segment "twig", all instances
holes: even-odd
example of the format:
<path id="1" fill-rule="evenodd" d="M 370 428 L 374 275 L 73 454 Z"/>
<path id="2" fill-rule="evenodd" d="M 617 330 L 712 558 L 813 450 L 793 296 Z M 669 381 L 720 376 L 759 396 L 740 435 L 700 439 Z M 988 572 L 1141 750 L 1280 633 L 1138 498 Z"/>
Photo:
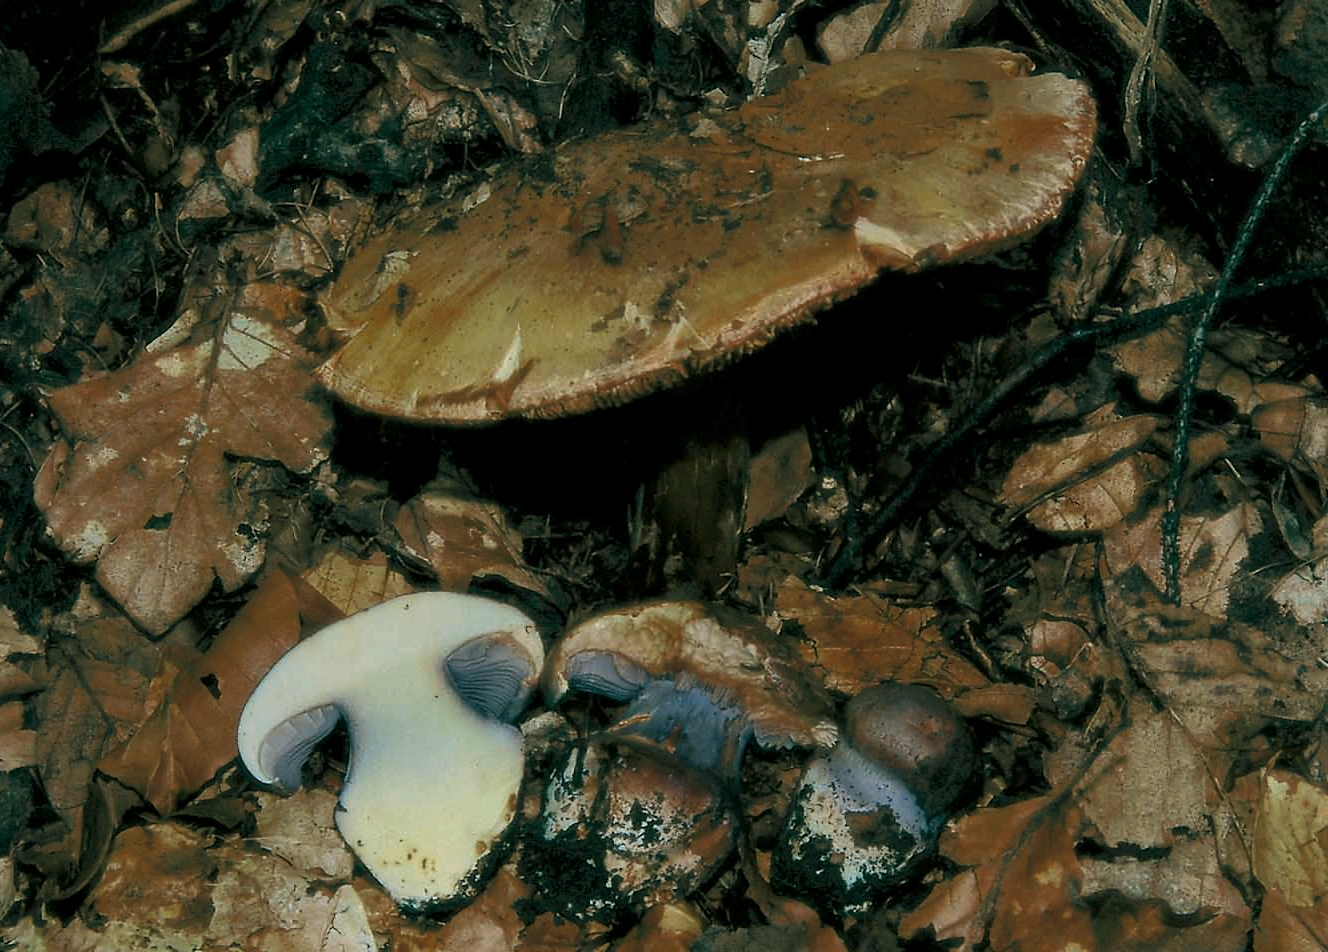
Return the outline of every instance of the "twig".
<path id="1" fill-rule="evenodd" d="M 1327 101 L 1309 114 L 1298 126 L 1257 193 L 1243 222 L 1204 312 L 1189 338 L 1178 395 L 1178 406 L 1175 418 L 1175 438 L 1166 490 L 1166 500 L 1162 523 L 1162 562 L 1167 598 L 1175 604 L 1180 604 L 1180 557 L 1179 548 L 1180 496 L 1189 457 L 1189 438 L 1200 367 L 1204 352 L 1207 334 L 1223 302 L 1231 296 L 1228 288 L 1249 247 L 1254 231 L 1267 209 L 1291 162 L 1303 147 L 1328 111 Z"/>
<path id="2" fill-rule="evenodd" d="M 194 5 L 198 0 L 169 0 L 171 1 L 129 23 L 103 44 L 98 51 L 100 55 L 110 55 L 118 52 L 130 43 L 136 35 L 154 25 Z"/>
<path id="3" fill-rule="evenodd" d="M 937 442 L 875 516 L 861 535 L 850 535 L 822 576 L 824 582 L 833 587 L 841 587 L 857 569 L 864 552 L 873 552 L 885 533 L 897 520 L 936 466 L 996 414 L 1003 404 L 1049 365 L 1076 346 L 1121 339 L 1155 330 L 1173 316 L 1194 311 L 1213 300 L 1214 292 L 1193 296 L 1171 304 L 1123 315 L 1111 321 L 1073 328 L 1042 347 L 1015 371 L 998 384 L 992 392 L 964 416 L 964 420 Z M 1328 269 L 1317 267 L 1290 272 L 1270 279 L 1256 280 L 1225 291 L 1225 299 L 1237 300 L 1270 290 L 1328 277 Z"/>

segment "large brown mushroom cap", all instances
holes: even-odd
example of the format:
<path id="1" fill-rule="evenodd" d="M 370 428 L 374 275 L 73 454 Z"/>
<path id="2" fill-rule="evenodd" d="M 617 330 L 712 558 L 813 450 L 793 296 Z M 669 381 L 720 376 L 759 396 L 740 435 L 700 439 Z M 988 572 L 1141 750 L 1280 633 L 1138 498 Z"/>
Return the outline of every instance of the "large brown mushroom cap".
<path id="1" fill-rule="evenodd" d="M 512 167 L 480 190 L 488 197 L 469 210 L 433 209 L 371 242 L 347 263 L 327 302 L 331 321 L 356 336 L 317 372 L 321 382 L 350 404 L 386 416 L 451 423 L 483 422 L 509 416 L 552 416 L 622 402 L 749 351 L 870 281 L 883 268 L 908 270 L 985 254 L 1013 245 L 1056 218 L 1086 164 L 1095 131 L 1095 109 L 1085 84 L 1056 73 L 1033 75 L 1027 58 L 1000 49 L 888 51 L 823 69 L 732 112 L 658 121 L 571 144 L 532 167 Z"/>

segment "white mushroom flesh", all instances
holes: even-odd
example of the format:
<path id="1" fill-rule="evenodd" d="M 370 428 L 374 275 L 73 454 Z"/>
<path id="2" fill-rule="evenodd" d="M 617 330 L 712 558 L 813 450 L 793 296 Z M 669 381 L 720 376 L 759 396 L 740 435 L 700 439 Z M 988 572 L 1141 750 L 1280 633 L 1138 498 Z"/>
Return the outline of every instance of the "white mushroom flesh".
<path id="1" fill-rule="evenodd" d="M 340 831 L 357 856 L 400 905 L 422 910 L 445 906 L 473 894 L 512 821 L 525 763 L 520 732 L 484 713 L 513 717 L 527 704 L 544 657 L 535 623 L 515 608 L 480 597 L 448 593 L 420 593 L 395 599 L 336 623 L 296 646 L 273 667 L 249 700 L 239 722 L 238 743 L 243 763 L 260 783 L 297 786 L 302 758 L 332 728 L 332 710 L 346 719 L 352 754 L 336 819 Z M 482 664 L 488 652 L 495 658 L 492 668 Z"/>

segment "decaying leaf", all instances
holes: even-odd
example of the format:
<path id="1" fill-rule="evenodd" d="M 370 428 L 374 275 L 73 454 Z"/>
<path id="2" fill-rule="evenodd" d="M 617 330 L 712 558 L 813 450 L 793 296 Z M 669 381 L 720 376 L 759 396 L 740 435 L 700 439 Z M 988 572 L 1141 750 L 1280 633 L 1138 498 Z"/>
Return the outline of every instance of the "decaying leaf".
<path id="1" fill-rule="evenodd" d="M 300 639 L 302 620 L 318 626 L 340 615 L 305 585 L 277 571 L 270 575 L 202 657 L 179 673 L 171 672 L 164 701 L 128 742 L 103 757 L 97 767 L 143 795 L 162 815 L 171 812 L 183 797 L 196 791 L 237 755 L 236 730 L 243 705 L 269 667 Z"/>
<path id="2" fill-rule="evenodd" d="M 901 607 L 867 595 L 834 597 L 815 591 L 792 576 L 778 589 L 776 611 L 780 617 L 797 623 L 803 637 L 795 643 L 804 660 L 829 689 L 850 696 L 884 681 L 897 680 L 930 684 L 948 697 L 963 689 L 985 686 L 988 680 L 965 659 L 949 647 L 936 623 L 938 613 L 931 607 Z"/>
<path id="3" fill-rule="evenodd" d="M 415 590 L 406 576 L 390 565 L 386 555 L 372 552 L 367 558 L 358 559 L 337 548 L 328 552 L 311 568 L 304 573 L 303 579 L 345 615 L 353 614 L 395 597 L 409 593 Z"/>
<path id="4" fill-rule="evenodd" d="M 258 795 L 260 806 L 257 816 L 257 832 L 252 842 L 288 862 L 294 867 L 310 877 L 326 876 L 338 880 L 349 880 L 355 859 L 334 826 L 333 817 L 337 802 L 337 795 L 327 790 L 302 788 L 289 796 L 262 793 Z"/>
<path id="5" fill-rule="evenodd" d="M 474 584 L 495 578 L 554 603 L 555 599 L 544 580 L 533 572 L 522 556 L 523 539 L 509 524 L 499 505 L 477 498 L 457 486 L 441 485 L 422 489 L 420 494 L 402 506 L 393 522 L 403 553 L 415 561 L 426 565 L 436 574 L 443 590 L 466 591 Z"/>
<path id="6" fill-rule="evenodd" d="M 1160 466 L 1148 463 L 1137 453 L 1158 427 L 1161 419 L 1147 414 L 1118 418 L 1103 407 L 1083 432 L 1031 447 L 1012 465 L 1002 488 L 1001 501 L 1015 509 L 1027 508 L 1030 521 L 1046 531 L 1075 533 L 1105 529 L 1131 514 L 1153 479 L 1160 475 Z"/>
<path id="7" fill-rule="evenodd" d="M 118 742 L 143 719 L 151 692 L 150 681 L 160 669 L 159 652 L 123 620 L 102 620 L 89 623 L 79 630 L 77 639 L 61 643 L 60 649 L 51 653 L 51 680 L 35 702 L 36 739 L 39 770 L 47 797 L 68 828 L 66 874 L 75 868 L 83 836 L 84 810 L 96 762 L 108 747 Z"/>
<path id="8" fill-rule="evenodd" d="M 938 940 L 956 942 L 966 952 L 981 947 L 986 937 L 992 950 L 1028 950 L 1032 952 L 1063 952 L 1069 948 L 1095 952 L 1091 913 L 1077 901 L 1083 876 L 1074 849 L 1083 821 L 1076 810 L 1049 796 L 1028 799 L 1005 807 L 983 809 L 958 820 L 941 838 L 940 852 L 967 870 L 939 885 L 901 924 L 900 935 L 910 939 L 931 928 Z"/>
<path id="9" fill-rule="evenodd" d="M 265 523 L 264 506 L 235 477 L 226 457 L 278 461 L 295 472 L 307 472 L 326 455 L 323 443 L 331 423 L 327 410 L 305 400 L 311 361 L 288 328 L 269 312 L 262 285 L 247 285 L 213 320 L 196 327 L 180 347 L 144 355 L 124 370 L 99 375 L 51 394 L 50 402 L 70 442 L 56 442 L 36 480 L 35 497 L 60 548 L 76 563 L 97 562 L 96 579 L 143 629 L 159 634 L 202 599 L 217 579 L 227 591 L 243 585 L 263 563 Z"/>
<path id="10" fill-rule="evenodd" d="M 942 52 L 899 51 L 870 55 L 820 71 L 735 111 L 643 125 L 567 146 L 542 165 L 508 170 L 468 200 L 469 208 L 433 209 L 374 240 L 347 263 L 327 302 L 331 321 L 355 336 L 317 374 L 334 393 L 358 407 L 385 415 L 453 423 L 476 422 L 512 415 L 549 416 L 622 401 L 749 351 L 867 283 L 883 268 L 908 270 L 983 255 L 1011 246 L 1057 217 L 1085 164 L 1095 129 L 1095 109 L 1084 84 L 1054 73 L 1031 76 L 1026 58 L 990 48 Z"/>
<path id="11" fill-rule="evenodd" d="M 1243 503 L 1215 517 L 1183 517 L 1180 528 L 1181 602 L 1215 618 L 1225 618 L 1230 603 L 1232 586 L 1249 555 L 1251 542 L 1263 529 L 1263 518 L 1253 504 Z M 1140 590 L 1139 572 L 1158 591 L 1163 590 L 1160 532 L 1161 510 L 1156 507 L 1140 518 L 1111 527 L 1103 536 L 1110 596 L 1120 591 L 1129 597 Z"/>

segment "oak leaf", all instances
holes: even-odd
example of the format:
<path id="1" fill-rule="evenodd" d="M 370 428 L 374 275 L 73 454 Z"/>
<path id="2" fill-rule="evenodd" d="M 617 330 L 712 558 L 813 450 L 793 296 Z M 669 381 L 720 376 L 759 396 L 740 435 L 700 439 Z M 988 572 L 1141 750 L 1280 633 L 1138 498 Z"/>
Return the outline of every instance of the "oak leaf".
<path id="1" fill-rule="evenodd" d="M 260 500 L 237 481 L 231 459 L 240 458 L 278 462 L 297 473 L 307 473 L 326 456 L 324 443 L 332 422 L 327 409 L 306 399 L 313 360 L 279 318 L 292 305 L 289 296 L 267 294 L 263 284 L 251 284 L 230 299 L 212 299 L 213 319 L 198 323 L 179 347 L 146 353 L 125 369 L 95 376 L 51 394 L 50 401 L 68 440 L 56 442 L 36 480 L 35 498 L 59 547 L 77 564 L 97 562 L 96 579 L 141 627 L 154 634 L 163 632 L 205 596 L 216 578 L 230 592 L 249 580 L 264 560 L 265 510 Z"/>

